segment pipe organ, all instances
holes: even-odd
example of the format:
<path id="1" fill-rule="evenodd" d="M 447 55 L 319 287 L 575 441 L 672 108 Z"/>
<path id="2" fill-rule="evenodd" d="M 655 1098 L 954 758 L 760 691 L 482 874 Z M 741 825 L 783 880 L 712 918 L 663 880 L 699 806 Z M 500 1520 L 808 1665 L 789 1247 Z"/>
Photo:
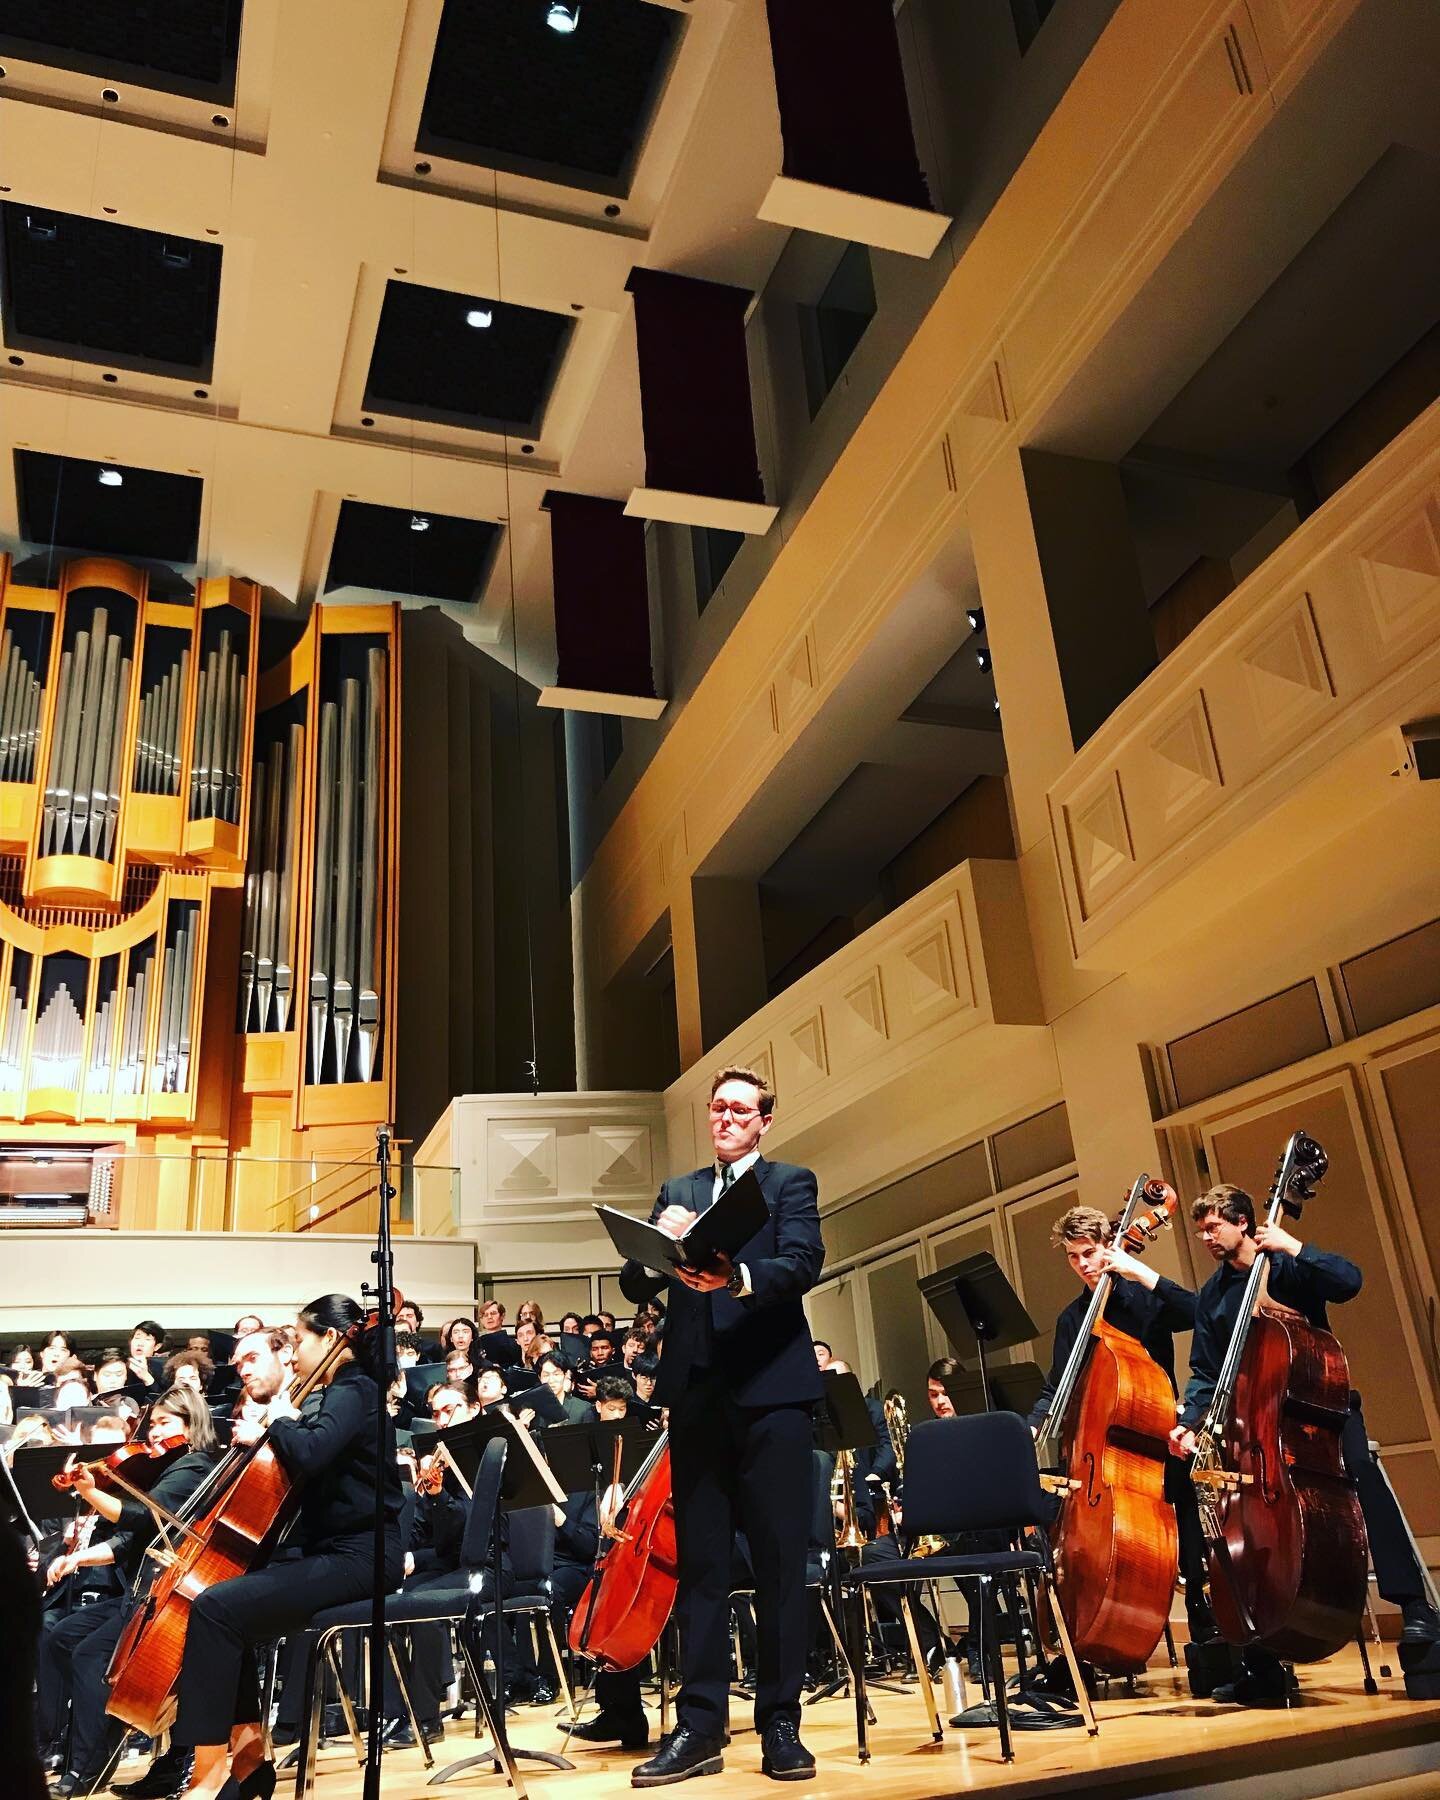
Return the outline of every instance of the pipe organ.
<path id="1" fill-rule="evenodd" d="M 174 1159 L 235 1154 L 225 1191 L 167 1211 L 165 1180 L 148 1184 L 161 1198 L 127 1217 L 124 1173 L 117 1164 L 117 1210 L 121 1224 L 289 1230 L 297 1163 L 368 1156 L 375 1123 L 392 1117 L 397 793 L 398 607 L 315 607 L 303 634 L 273 666 L 262 667 L 259 589 L 242 579 L 203 580 L 192 603 L 150 597 L 146 573 L 113 559 L 79 558 L 65 565 L 54 590 L 17 585 L 0 557 L 0 1139 L 18 1143 L 103 1143 Z"/>

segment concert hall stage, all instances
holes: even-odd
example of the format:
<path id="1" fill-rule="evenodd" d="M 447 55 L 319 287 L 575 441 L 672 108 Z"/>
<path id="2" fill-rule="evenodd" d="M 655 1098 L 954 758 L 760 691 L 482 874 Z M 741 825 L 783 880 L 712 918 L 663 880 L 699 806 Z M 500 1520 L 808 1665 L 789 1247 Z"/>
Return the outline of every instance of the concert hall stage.
<path id="1" fill-rule="evenodd" d="M 840 1697 L 807 1708 L 803 1734 L 819 1760 L 817 1781 L 798 1790 L 812 1794 L 863 1793 L 884 1800 L 925 1800 L 992 1792 L 1010 1800 L 1048 1800 L 1048 1796 L 1103 1795 L 1108 1800 L 1223 1794 L 1226 1800 L 1310 1800 L 1364 1794 L 1375 1800 L 1434 1800 L 1440 1793 L 1440 1702 L 1409 1703 L 1398 1680 L 1382 1681 L 1379 1696 L 1365 1696 L 1354 1650 L 1301 1673 L 1301 1703 L 1288 1712 L 1253 1711 L 1192 1701 L 1181 1676 L 1166 1666 L 1153 1668 L 1139 1693 L 1129 1697 L 1118 1682 L 1097 1708 L 1102 1730 L 1093 1741 L 1082 1730 L 1017 1734 L 1015 1763 L 1002 1765 L 995 1732 L 947 1732 L 942 1746 L 931 1745 L 918 1692 L 874 1694 L 873 1761 L 863 1768 L 855 1758 L 852 1705 Z M 472 1769 L 439 1789 L 427 1788 L 428 1776 L 475 1749 L 470 1720 L 448 1726 L 445 1741 L 434 1746 L 435 1771 L 425 1771 L 419 1750 L 386 1753 L 382 1789 L 385 1800 L 416 1800 L 427 1794 L 499 1796 L 509 1792 L 502 1778 Z M 627 1776 L 638 1755 L 575 1746 L 573 1773 L 528 1766 L 522 1771 L 532 1800 L 603 1800 L 631 1792 Z M 753 1730 L 737 1730 L 720 1780 L 681 1784 L 706 1799 L 769 1800 L 778 1786 L 759 1774 L 760 1746 Z M 315 1800 L 359 1800 L 362 1778 L 349 1747 L 334 1743 L 323 1753 Z M 510 1716 L 513 1739 L 536 1748 L 561 1748 L 551 1709 L 524 1708 Z M 743 1701 L 731 1703 L 734 1725 L 748 1720 Z M 289 1797 L 284 1776 L 276 1795 Z"/>

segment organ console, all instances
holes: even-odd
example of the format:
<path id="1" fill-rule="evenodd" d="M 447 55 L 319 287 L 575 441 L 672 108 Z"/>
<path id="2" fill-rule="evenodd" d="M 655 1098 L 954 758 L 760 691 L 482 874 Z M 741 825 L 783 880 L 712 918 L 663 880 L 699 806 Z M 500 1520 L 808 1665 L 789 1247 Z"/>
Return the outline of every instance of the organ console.
<path id="1" fill-rule="evenodd" d="M 159 1183 L 128 1217 L 124 1177 L 114 1183 L 119 1223 L 193 1228 L 291 1226 L 281 1168 L 287 1159 L 343 1160 L 366 1151 L 375 1124 L 393 1116 L 398 607 L 315 607 L 305 631 L 271 667 L 261 667 L 260 590 L 233 577 L 200 581 L 193 602 L 151 596 L 146 571 L 111 558 L 81 557 L 63 566 L 56 589 L 17 585 L 0 557 L 0 1118 L 6 1143 L 81 1141 L 178 1158 L 235 1154 L 247 1167 L 176 1204 Z"/>

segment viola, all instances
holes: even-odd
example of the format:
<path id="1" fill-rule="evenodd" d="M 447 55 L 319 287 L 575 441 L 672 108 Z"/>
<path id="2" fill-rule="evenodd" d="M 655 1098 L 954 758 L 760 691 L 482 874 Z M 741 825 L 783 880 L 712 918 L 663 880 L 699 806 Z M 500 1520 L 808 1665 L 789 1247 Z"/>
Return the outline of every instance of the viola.
<path id="1" fill-rule="evenodd" d="M 185 1535 L 142 1603 L 131 1614 L 114 1649 L 107 1674 L 110 1686 L 106 1712 L 148 1735 L 157 1736 L 172 1723 L 191 1606 L 197 1595 L 268 1561 L 298 1505 L 298 1493 L 266 1434 L 253 1445 L 233 1447 L 206 1485 L 206 1511 L 186 1525 Z M 311 1375 L 292 1389 L 290 1397 L 297 1408 L 375 1322 L 366 1317 L 337 1339 Z M 395 1310 L 403 1304 L 403 1296 L 395 1290 Z"/>
<path id="2" fill-rule="evenodd" d="M 1317 1660 L 1333 1654 L 1357 1634 L 1366 1596 L 1367 1538 L 1355 1486 L 1344 1468 L 1340 1437 L 1349 1412 L 1350 1378 L 1344 1351 L 1332 1334 L 1266 1297 L 1267 1258 L 1262 1252 L 1252 1263 L 1233 1334 L 1198 1441 L 1192 1471 L 1207 1548 L 1212 1606 L 1223 1637 L 1236 1646 L 1258 1645 L 1287 1660 Z M 1295 1133 L 1281 1154 L 1265 1222 L 1275 1225 L 1283 1211 L 1297 1218 L 1329 1166 L 1324 1150 L 1305 1133 Z"/>
<path id="3" fill-rule="evenodd" d="M 673 1609 L 679 1576 L 667 1431 L 662 1434 L 631 1482 L 616 1513 L 614 1533 L 604 1541 L 593 1572 L 573 1612 L 568 1636 L 571 1648 L 613 1672 L 632 1668 L 654 1650 Z"/>
<path id="4" fill-rule="evenodd" d="M 78 1485 L 85 1469 L 100 1486 L 132 1487 L 149 1484 L 160 1472 L 159 1465 L 168 1461 L 188 1446 L 188 1438 L 184 1430 L 177 1430 L 150 1441 L 122 1444 L 102 1459 L 62 1470 L 51 1477 L 51 1485 L 63 1493 Z M 157 1465 L 147 1469 L 146 1464 Z"/>
<path id="5" fill-rule="evenodd" d="M 1065 1478 L 1061 1511 L 1051 1532 L 1059 1600 L 1077 1656 L 1118 1675 L 1143 1671 L 1164 1630 L 1179 1564 L 1175 1512 L 1165 1497 L 1164 1481 L 1176 1403 L 1168 1378 L 1138 1340 L 1108 1324 L 1103 1315 L 1114 1277 L 1108 1272 L 1097 1283 L 1037 1443 L 1037 1455 L 1043 1467 L 1058 1467 Z M 1131 1255 L 1141 1252 L 1172 1219 L 1178 1201 L 1168 1183 L 1142 1175 L 1135 1181 L 1113 1239 Z"/>

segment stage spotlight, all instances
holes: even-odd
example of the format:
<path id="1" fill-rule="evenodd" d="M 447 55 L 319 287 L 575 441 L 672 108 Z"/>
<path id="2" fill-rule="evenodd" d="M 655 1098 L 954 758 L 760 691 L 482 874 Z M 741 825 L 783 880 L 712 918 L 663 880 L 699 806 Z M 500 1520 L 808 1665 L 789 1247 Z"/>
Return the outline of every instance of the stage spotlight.
<path id="1" fill-rule="evenodd" d="M 973 633 L 980 634 L 985 631 L 985 617 L 983 608 L 973 607 L 966 610 L 967 620 Z"/>
<path id="2" fill-rule="evenodd" d="M 414 532 L 426 532 L 430 527 L 430 521 L 427 517 L 417 514 L 412 514 L 410 522 L 410 529 Z"/>
<path id="3" fill-rule="evenodd" d="M 993 699 L 993 710 L 998 715 L 1001 709 L 1001 704 L 998 695 Z"/>
<path id="4" fill-rule="evenodd" d="M 982 647 L 976 650 L 976 661 L 982 673 L 990 674 L 992 667 L 992 657 L 988 648 Z"/>
<path id="5" fill-rule="evenodd" d="M 572 34 L 578 27 L 580 15 L 580 8 L 578 4 L 565 4 L 560 0 L 554 0 L 548 9 L 546 22 L 552 30 L 565 35 Z"/>
<path id="6" fill-rule="evenodd" d="M 103 466 L 98 472 L 97 478 L 100 485 L 111 487 L 119 487 L 123 485 L 123 475 L 120 470 Z"/>
<path id="7" fill-rule="evenodd" d="M 493 322 L 493 311 L 489 309 L 473 308 L 466 312 L 465 321 L 469 327 L 480 329 L 489 328 Z"/>

